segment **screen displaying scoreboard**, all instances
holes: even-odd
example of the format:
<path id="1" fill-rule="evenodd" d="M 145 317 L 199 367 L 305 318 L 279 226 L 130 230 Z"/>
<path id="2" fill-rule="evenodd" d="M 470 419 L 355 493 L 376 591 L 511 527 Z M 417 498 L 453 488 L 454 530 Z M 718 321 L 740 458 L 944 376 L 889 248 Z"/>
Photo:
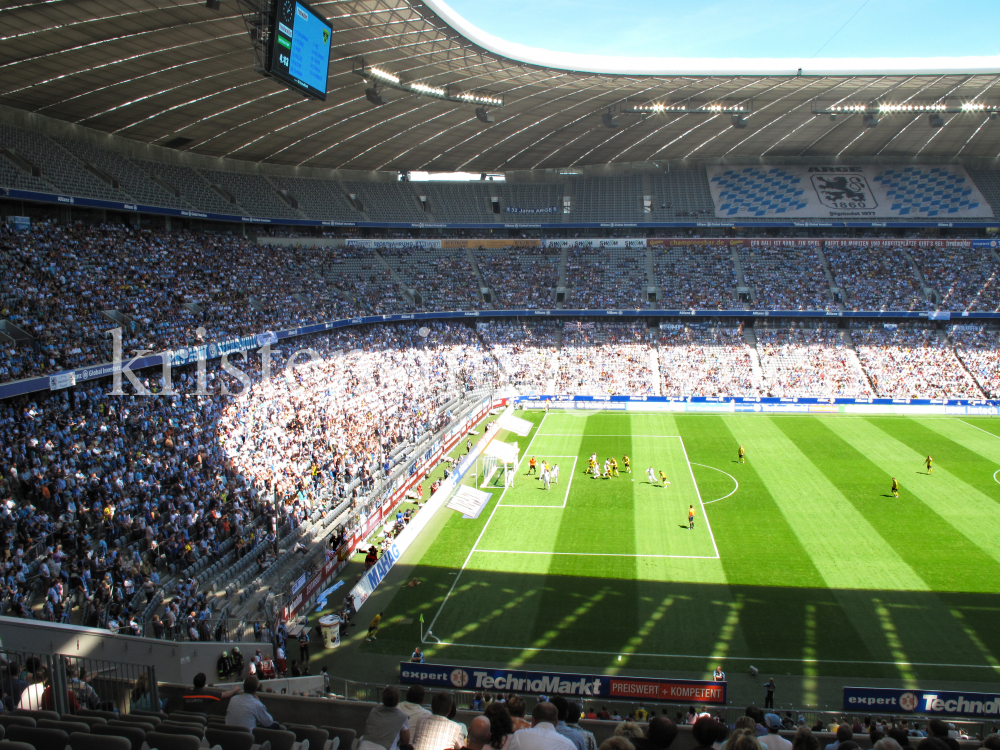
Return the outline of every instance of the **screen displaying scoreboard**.
<path id="1" fill-rule="evenodd" d="M 272 29 L 269 73 L 303 94 L 325 101 L 327 92 L 332 25 L 301 0 L 277 0 L 274 24 Z"/>

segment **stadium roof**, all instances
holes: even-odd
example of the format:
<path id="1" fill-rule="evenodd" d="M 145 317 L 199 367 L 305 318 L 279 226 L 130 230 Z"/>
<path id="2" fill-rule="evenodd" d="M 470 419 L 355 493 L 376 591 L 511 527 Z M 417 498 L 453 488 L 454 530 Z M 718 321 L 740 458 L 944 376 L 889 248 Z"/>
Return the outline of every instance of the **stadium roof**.
<path id="1" fill-rule="evenodd" d="M 469 26 L 438 0 L 334 0 L 311 3 L 334 25 L 328 101 L 309 100 L 254 72 L 252 46 L 236 0 L 222 0 L 221 11 L 209 10 L 203 0 L 17 0 L 0 14 L 5 35 L 0 53 L 0 103 L 160 146 L 183 137 L 182 148 L 206 155 L 305 166 L 367 170 L 496 171 L 570 167 L 597 164 L 739 157 L 839 157 L 844 160 L 889 156 L 996 158 L 1000 153 L 1000 122 L 974 111 L 944 115 L 945 127 L 931 128 L 927 113 L 903 112 L 882 116 L 876 128 L 863 127 L 861 114 L 813 115 L 815 105 L 961 103 L 972 101 L 1000 106 L 1000 65 L 996 58 L 807 61 L 801 76 L 793 60 L 634 60 L 545 53 L 504 43 Z M 352 66 L 359 57 L 409 81 L 503 94 L 505 106 L 494 111 L 494 124 L 479 122 L 474 107 L 385 88 L 385 105 L 373 106 Z M 749 107 L 745 128 L 734 128 L 729 114 L 616 115 L 617 129 L 606 128 L 601 116 L 629 100 L 696 106 L 741 103 Z"/>

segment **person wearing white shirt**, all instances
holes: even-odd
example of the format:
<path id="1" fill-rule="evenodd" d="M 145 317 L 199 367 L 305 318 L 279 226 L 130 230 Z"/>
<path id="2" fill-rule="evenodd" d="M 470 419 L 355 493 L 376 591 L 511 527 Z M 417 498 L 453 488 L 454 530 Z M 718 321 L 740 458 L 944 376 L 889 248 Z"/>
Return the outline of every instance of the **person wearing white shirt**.
<path id="1" fill-rule="evenodd" d="M 555 706 L 548 702 L 542 702 L 537 704 L 532 714 L 533 719 L 531 728 L 518 730 L 512 735 L 508 744 L 507 750 L 576 750 L 575 745 L 557 732 L 558 712 Z"/>
<path id="2" fill-rule="evenodd" d="M 423 686 L 419 685 L 411 685 L 406 694 L 406 700 L 399 703 L 398 708 L 404 712 L 409 718 L 410 726 L 414 727 L 419 719 L 432 714 L 432 713 L 422 706 L 425 698 L 425 690 Z"/>
<path id="3" fill-rule="evenodd" d="M 782 729 L 782 720 L 777 714 L 771 713 L 765 714 L 765 723 L 768 730 L 768 735 L 758 738 L 761 745 L 767 750 L 791 750 L 792 743 L 778 734 L 779 730 Z"/>

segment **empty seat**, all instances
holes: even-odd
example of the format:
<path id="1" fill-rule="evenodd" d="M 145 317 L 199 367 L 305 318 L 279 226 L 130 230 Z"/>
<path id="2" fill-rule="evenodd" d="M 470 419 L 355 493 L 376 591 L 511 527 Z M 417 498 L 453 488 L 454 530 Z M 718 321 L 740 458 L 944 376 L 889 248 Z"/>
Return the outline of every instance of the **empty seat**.
<path id="1" fill-rule="evenodd" d="M 97 724 L 106 725 L 107 720 L 101 717 L 84 716 L 69 714 L 61 714 L 61 721 L 72 722 L 79 722 L 86 723 L 90 728 Z"/>
<path id="2" fill-rule="evenodd" d="M 213 728 L 206 729 L 206 739 L 211 747 L 219 746 L 223 750 L 250 750 L 255 744 L 255 739 L 250 732 L 227 731 Z"/>
<path id="3" fill-rule="evenodd" d="M 143 729 L 144 732 L 150 732 L 155 731 L 157 725 L 149 721 L 144 721 L 141 719 L 155 719 L 155 717 L 139 717 L 124 715 L 119 719 L 107 721 L 109 725 L 124 726 L 137 726 Z"/>
<path id="4" fill-rule="evenodd" d="M 55 711 L 20 709 L 14 709 L 11 713 L 16 716 L 29 716 L 37 720 L 40 719 L 60 720 L 60 715 Z"/>
<path id="5" fill-rule="evenodd" d="M 290 724 L 286 725 L 288 730 L 293 732 L 300 743 L 308 742 L 310 750 L 328 750 L 329 734 L 327 730 L 310 725 Z"/>
<path id="6" fill-rule="evenodd" d="M 3 715 L 0 718 L 0 726 L 7 728 L 14 725 L 18 725 L 32 727 L 36 727 L 36 722 L 34 718 L 25 716 Z"/>
<path id="7" fill-rule="evenodd" d="M 189 721 L 193 720 L 203 724 L 207 723 L 207 713 L 185 711 L 175 711 L 166 718 L 173 720 Z"/>
<path id="8" fill-rule="evenodd" d="M 354 729 L 339 727 L 327 726 L 325 725 L 320 728 L 327 730 L 331 738 L 339 739 L 339 750 L 353 750 L 357 739 L 357 734 Z"/>
<path id="9" fill-rule="evenodd" d="M 37 722 L 37 728 L 43 728 L 60 729 L 70 734 L 75 732 L 80 733 L 90 733 L 90 725 L 84 722 L 76 721 L 64 721 L 62 720 L 56 721 L 48 719 L 42 719 Z"/>
<path id="10" fill-rule="evenodd" d="M 196 737 L 200 740 L 204 738 L 205 730 L 203 726 L 196 724 L 185 724 L 167 721 L 160 724 L 156 727 L 155 731 L 161 733 L 176 735 L 188 735 Z"/>
<path id="11" fill-rule="evenodd" d="M 253 730 L 253 736 L 258 744 L 262 745 L 266 742 L 270 742 L 271 750 L 306 750 L 305 746 L 296 749 L 297 740 L 296 736 L 293 732 L 284 730 L 275 730 L 258 727 Z"/>
<path id="12" fill-rule="evenodd" d="M 0 750 L 35 750 L 31 745 L 24 742 L 4 741 L 0 741 Z"/>
<path id="13" fill-rule="evenodd" d="M 81 709 L 77 711 L 76 716 L 101 717 L 108 721 L 120 719 L 120 715 L 113 711 L 108 711 L 92 709 Z"/>
<path id="14" fill-rule="evenodd" d="M 26 742 L 37 750 L 65 750 L 69 737 L 68 733 L 60 729 L 48 729 L 36 728 L 15 725 L 10 727 L 7 731 L 5 738 L 15 742 Z"/>
<path id="15" fill-rule="evenodd" d="M 189 735 L 181 735 L 159 732 L 151 732 L 146 735 L 145 741 L 150 750 L 198 750 L 201 746 L 201 740 L 197 737 Z"/>
<path id="16" fill-rule="evenodd" d="M 72 733 L 69 737 L 69 748 L 72 750 L 132 750 L 132 744 L 127 738 L 83 733 Z"/>
<path id="17" fill-rule="evenodd" d="M 146 734 L 145 730 L 137 725 L 128 725 L 123 723 L 119 726 L 107 725 L 94 725 L 91 734 L 105 736 L 122 737 L 128 739 L 133 750 L 141 750 Z"/>
<path id="18" fill-rule="evenodd" d="M 207 726 L 210 728 L 225 731 L 241 731 L 252 735 L 252 730 L 242 725 L 231 725 L 223 723 L 221 724 L 211 724 Z"/>
<path id="19" fill-rule="evenodd" d="M 166 720 L 169 715 L 162 711 L 151 711 L 136 709 L 131 709 L 128 714 L 131 715 L 156 718 L 160 720 Z"/>

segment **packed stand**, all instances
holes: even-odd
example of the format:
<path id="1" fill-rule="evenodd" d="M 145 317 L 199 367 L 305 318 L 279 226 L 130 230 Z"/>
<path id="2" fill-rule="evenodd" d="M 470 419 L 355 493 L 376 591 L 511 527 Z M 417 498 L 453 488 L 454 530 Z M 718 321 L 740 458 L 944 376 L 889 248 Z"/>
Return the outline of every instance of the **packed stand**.
<path id="1" fill-rule="evenodd" d="M 350 317 L 415 312 L 416 308 L 407 301 L 399 284 L 393 280 L 382 264 L 371 250 L 347 247 L 329 248 L 321 268 L 321 273 L 330 287 L 335 290 L 342 302 L 338 307 L 338 317 Z"/>
<path id="2" fill-rule="evenodd" d="M 952 337 L 956 353 L 988 398 L 1000 398 L 1000 332 L 981 328 L 978 330 L 961 330 L 962 326 L 954 326 Z"/>
<path id="3" fill-rule="evenodd" d="M 662 379 L 663 396 L 675 398 L 694 396 L 712 397 L 735 396 L 760 396 L 759 378 L 754 371 L 755 352 L 748 346 L 743 337 L 742 327 L 691 327 L 681 324 L 673 324 L 659 332 L 659 366 Z"/>
<path id="4" fill-rule="evenodd" d="M 645 300 L 646 294 L 645 251 L 641 248 L 595 248 L 575 247 L 568 250 L 566 272 L 566 284 L 569 289 L 565 306 L 570 309 L 643 309 L 647 306 Z"/>
<path id="5" fill-rule="evenodd" d="M 911 252 L 921 270 L 928 285 L 936 290 L 940 296 L 938 309 L 956 311 L 984 311 L 997 312 L 1000 308 L 1000 264 L 989 249 L 913 248 Z"/>
<path id="6" fill-rule="evenodd" d="M 755 289 L 756 297 L 752 305 L 752 309 L 808 310 L 834 310 L 839 308 L 834 302 L 816 249 L 793 247 L 740 247 L 738 251 L 745 281 Z"/>
<path id="7" fill-rule="evenodd" d="M 700 245 L 653 248 L 654 262 L 658 283 L 662 286 L 663 295 L 660 301 L 660 309 L 733 309 L 734 292 L 737 284 L 733 269 L 730 250 L 726 247 L 711 247 Z"/>
<path id="8" fill-rule="evenodd" d="M 643 324 L 613 324 L 603 325 L 566 323 L 559 357 L 556 393 L 599 395 L 659 395 L 659 383 L 654 375 L 655 353 L 649 342 L 649 333 Z"/>
<path id="9" fill-rule="evenodd" d="M 499 366 L 504 380 L 518 387 L 537 392 L 546 392 L 555 377 L 559 356 L 557 345 L 558 330 L 555 324 L 546 322 L 529 324 L 490 321 L 478 324 L 479 334 L 489 347 Z"/>
<path id="10" fill-rule="evenodd" d="M 243 238 L 221 235 L 136 230 L 122 225 L 84 226 L 41 222 L 25 233 L 0 228 L 0 261 L 9 271 L 0 290 L 0 318 L 6 318 L 35 339 L 17 348 L 9 344 L 0 349 L 0 376 L 7 380 L 109 362 L 114 354 L 108 331 L 121 326 L 123 354 L 129 357 L 141 350 L 157 352 L 215 340 L 295 327 L 363 311 L 358 304 L 351 307 L 320 278 L 327 250 L 261 246 Z M 118 323 L 103 312 L 116 310 L 124 319 Z M 370 309 L 366 293 L 356 299 Z"/>
<path id="11" fill-rule="evenodd" d="M 275 377 L 252 386 L 224 409 L 220 424 L 220 438 L 229 461 L 242 475 L 276 488 L 281 495 L 298 492 L 301 477 L 311 475 L 311 466 L 317 465 L 321 474 L 332 478 L 338 496 L 347 496 L 348 486 L 360 478 L 356 493 L 370 491 L 379 472 L 389 473 L 389 454 L 398 444 L 415 441 L 418 435 L 443 428 L 450 420 L 450 412 L 441 410 L 452 398 L 470 389 L 488 387 L 496 383 L 496 367 L 472 328 L 435 322 L 426 328 L 413 325 L 377 326 L 340 331 L 320 341 L 319 358 L 297 367 L 292 377 Z"/>
<path id="12" fill-rule="evenodd" d="M 832 272 L 837 285 L 842 288 L 845 305 L 852 311 L 916 311 L 932 309 L 932 305 L 923 299 L 917 278 L 904 251 L 900 248 L 886 249 L 872 249 L 860 247 L 836 248 L 826 247 L 825 252 Z"/>
<path id="13" fill-rule="evenodd" d="M 525 248 L 511 247 L 497 250 L 477 250 L 475 254 L 477 263 L 487 286 L 491 287 L 496 295 L 494 302 L 497 307 L 511 309 L 554 309 L 555 290 L 558 284 L 561 251 L 538 248 Z"/>
<path id="14" fill-rule="evenodd" d="M 465 250 L 445 250 L 414 248 L 392 248 L 383 250 L 382 255 L 392 269 L 422 296 L 423 300 L 421 307 L 425 310 L 442 311 L 488 309 L 479 290 L 479 281 L 471 267 Z"/>
<path id="15" fill-rule="evenodd" d="M 861 364 L 870 378 L 878 398 L 953 398 L 976 399 L 983 395 L 950 346 L 939 338 L 937 331 L 912 328 L 901 324 L 886 324 L 851 330 Z"/>
<path id="16" fill-rule="evenodd" d="M 839 397 L 870 397 L 874 394 L 855 352 L 844 344 L 839 331 L 825 328 L 805 329 L 771 329 L 756 327 L 757 349 L 766 386 L 766 396 L 791 398 L 798 397 L 834 398 Z"/>

